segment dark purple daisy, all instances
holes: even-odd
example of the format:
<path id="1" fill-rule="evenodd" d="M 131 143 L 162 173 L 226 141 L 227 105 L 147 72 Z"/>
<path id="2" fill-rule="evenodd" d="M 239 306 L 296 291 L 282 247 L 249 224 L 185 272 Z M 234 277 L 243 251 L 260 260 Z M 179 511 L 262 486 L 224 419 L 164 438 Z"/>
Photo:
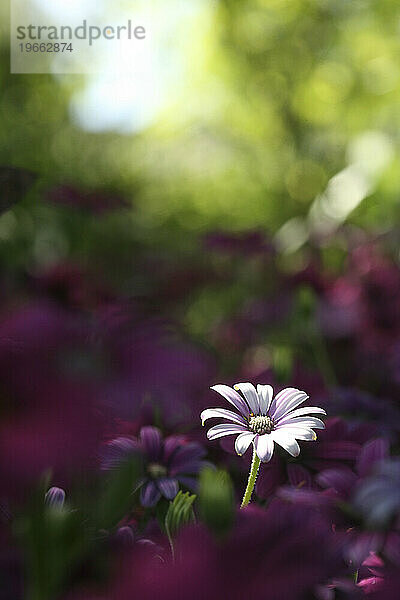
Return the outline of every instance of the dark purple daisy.
<path id="1" fill-rule="evenodd" d="M 102 462 L 102 469 L 113 469 L 132 454 L 140 453 L 144 459 L 143 476 L 140 482 L 140 496 L 141 504 L 146 507 L 154 507 L 162 496 L 168 500 L 172 500 L 176 496 L 180 484 L 189 489 L 196 489 L 196 476 L 207 463 L 203 460 L 206 452 L 200 444 L 188 441 L 182 436 L 170 436 L 163 439 L 158 428 L 150 426 L 141 428 L 138 438 L 130 437 L 119 437 L 107 443 Z"/>

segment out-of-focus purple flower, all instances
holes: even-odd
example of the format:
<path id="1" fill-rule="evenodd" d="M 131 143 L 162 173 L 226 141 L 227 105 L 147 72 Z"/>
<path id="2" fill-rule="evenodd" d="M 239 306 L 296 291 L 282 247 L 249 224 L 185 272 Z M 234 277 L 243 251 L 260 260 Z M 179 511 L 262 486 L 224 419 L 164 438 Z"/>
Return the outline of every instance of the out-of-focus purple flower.
<path id="1" fill-rule="evenodd" d="M 349 579 L 343 578 L 335 578 L 327 584 L 319 587 L 316 595 L 318 600 L 363 600 L 364 595 L 354 582 Z"/>
<path id="2" fill-rule="evenodd" d="M 360 286 L 350 281 L 343 277 L 336 279 L 318 304 L 317 317 L 322 333 L 328 337 L 336 339 L 354 335 L 359 329 L 362 319 L 362 314 L 360 310 L 361 296 Z"/>
<path id="3" fill-rule="evenodd" d="M 110 414 L 140 418 L 147 410 L 146 422 L 154 418 L 154 409 L 168 423 L 194 423 L 203 402 L 204 388 L 210 384 L 214 371 L 213 363 L 206 353 L 186 343 L 177 341 L 165 323 L 143 320 L 137 310 L 104 308 L 89 315 L 82 311 L 73 311 L 52 302 L 41 301 L 19 307 L 4 315 L 0 325 L 0 376 L 2 383 L 2 419 L 0 425 L 0 496 L 24 498 L 28 490 L 46 470 L 52 469 L 54 478 L 64 486 L 94 465 L 101 443 L 110 427 Z"/>
<path id="4" fill-rule="evenodd" d="M 298 488 L 313 488 L 318 487 L 315 480 L 318 473 L 324 469 L 341 468 L 344 464 L 353 467 L 363 445 L 370 437 L 370 430 L 362 426 L 352 426 L 339 418 L 328 418 L 325 423 L 326 427 L 320 434 L 316 444 L 306 444 L 301 454 L 296 461 L 291 461 L 277 454 L 273 458 L 270 463 L 261 465 L 256 486 L 256 494 L 262 498 L 270 498 L 280 485 L 289 484 Z"/>
<path id="5" fill-rule="evenodd" d="M 187 442 L 183 436 L 170 436 L 163 439 L 158 428 L 148 426 L 142 428 L 138 438 L 128 437 L 121 437 L 108 442 L 104 450 L 102 462 L 102 469 L 110 469 L 114 468 L 129 456 L 139 452 L 144 458 L 144 471 L 141 483 L 140 498 L 142 506 L 149 507 L 155 506 L 162 496 L 168 500 L 172 500 L 178 492 L 180 484 L 191 489 L 196 488 L 196 476 L 207 463 L 204 461 L 205 451 L 201 445 L 193 442 Z"/>
<path id="6" fill-rule="evenodd" d="M 56 487 L 52 487 L 45 493 L 45 503 L 48 507 L 59 509 L 63 508 L 65 502 L 66 494 L 64 490 L 60 488 Z"/>
<path id="7" fill-rule="evenodd" d="M 189 527 L 180 534 L 175 542 L 175 564 L 169 561 L 156 567 L 145 558 L 137 555 L 129 562 L 108 593 L 109 600 L 130 600 L 133 596 L 148 600 L 158 597 L 168 600 L 175 600 L 189 597 L 193 600 L 213 599 L 226 597 L 236 600 L 247 598 L 278 598 L 282 600 L 308 600 L 313 598 L 318 585 L 341 573 L 343 565 L 338 546 L 338 537 L 334 535 L 329 524 L 312 510 L 294 508 L 278 501 L 271 504 L 267 511 L 254 507 L 241 511 L 235 528 L 224 542 L 217 543 L 208 531 L 199 525 Z"/>
<path id="8" fill-rule="evenodd" d="M 118 543 L 125 547 L 130 547 L 134 545 L 135 539 L 135 535 L 132 527 L 126 525 L 118 528 L 115 534 L 115 537 Z"/>
<path id="9" fill-rule="evenodd" d="M 268 256 L 276 252 L 272 244 L 261 231 L 252 231 L 241 233 L 217 232 L 207 234 L 204 239 L 205 248 L 228 254 L 251 255 L 256 255 L 263 254 Z"/>
<path id="10" fill-rule="evenodd" d="M 389 526 L 395 517 L 400 517 L 400 460 L 393 459 L 380 462 L 376 466 L 371 476 L 364 480 L 357 490 L 353 501 L 355 506 L 361 511 L 364 516 L 367 523 L 372 527 L 381 528 Z"/>
<path id="11" fill-rule="evenodd" d="M 332 337 L 349 337 L 356 344 L 358 353 L 378 357 L 380 355 L 387 356 L 400 330 L 400 317 L 397 300 L 400 290 L 400 269 L 376 247 L 372 245 L 364 245 L 351 250 L 349 257 L 349 265 L 346 274 L 326 285 L 324 292 L 320 299 L 319 316 L 323 331 Z"/>
<path id="12" fill-rule="evenodd" d="M 360 515 L 354 503 L 355 494 L 362 484 L 372 473 L 375 465 L 387 457 L 389 452 L 388 441 L 381 438 L 366 443 L 358 456 L 354 470 L 344 466 L 323 470 L 316 476 L 316 481 L 324 491 L 299 489 L 284 487 L 279 492 L 280 496 L 295 503 L 318 508 L 324 512 L 337 528 L 347 532 L 345 554 L 348 560 L 358 567 L 371 551 L 378 552 L 385 542 L 385 536 L 381 533 L 376 531 L 360 530 L 356 527 L 360 521 Z"/>
<path id="13" fill-rule="evenodd" d="M 387 569 L 384 574 L 384 579 L 379 581 L 378 587 L 377 585 L 374 590 L 369 587 L 369 595 L 367 596 L 368 600 L 398 600 L 399 596 L 400 582 L 400 572 L 397 566 L 396 568 Z"/>
<path id="14" fill-rule="evenodd" d="M 61 185 L 49 191 L 47 198 L 50 203 L 62 205 L 84 210 L 92 214 L 99 215 L 109 212 L 129 207 L 129 203 L 124 199 L 114 194 L 108 194 L 102 191 L 87 191 L 79 190 L 67 185 Z"/>
<path id="15" fill-rule="evenodd" d="M 229 422 L 213 426 L 207 433 L 208 439 L 212 440 L 231 435 L 237 435 L 235 446 L 236 454 L 243 455 L 252 443 L 259 459 L 263 462 L 269 462 L 272 458 L 275 442 L 294 457 L 299 456 L 300 450 L 297 440 L 315 441 L 317 437 L 313 429 L 324 429 L 324 423 L 319 419 L 309 415 L 314 414 L 326 414 L 323 409 L 316 407 L 296 408 L 308 398 L 306 393 L 294 388 L 285 388 L 274 397 L 271 385 L 257 385 L 257 391 L 251 383 L 235 384 L 234 389 L 224 385 L 216 385 L 211 388 L 223 396 L 229 403 L 235 407 L 238 413 L 219 408 L 207 409 L 201 412 L 202 423 L 211 418 L 223 418 Z"/>
<path id="16" fill-rule="evenodd" d="M 50 303 L 42 302 L 22 307 L 5 316 L 0 324 L 0 372 L 3 394 L 3 412 L 0 427 L 0 491 L 5 497 L 25 495 L 29 487 L 46 471 L 52 468 L 54 477 L 64 485 L 71 477 L 75 477 L 94 464 L 101 441 L 104 437 L 106 422 L 104 411 L 100 412 L 93 391 L 91 376 L 76 363 L 74 357 L 78 352 L 86 369 L 88 325 L 81 315 L 75 315 Z"/>
<path id="17" fill-rule="evenodd" d="M 149 557 L 152 557 L 156 560 L 162 560 L 162 556 L 164 555 L 164 549 L 158 544 L 147 537 L 147 530 L 150 528 L 146 527 L 146 532 L 139 532 L 137 528 L 137 524 L 125 522 L 120 524 L 115 532 L 110 536 L 109 541 L 110 542 L 112 551 L 118 551 L 123 557 L 124 553 L 132 551 L 136 547 L 144 550 L 148 553 Z"/>
<path id="18" fill-rule="evenodd" d="M 171 324 L 159 319 L 146 319 L 119 306 L 110 306 L 100 314 L 97 323 L 97 338 L 98 348 L 106 352 L 113 369 L 98 391 L 104 404 L 114 410 L 121 417 L 136 417 L 142 412 L 156 410 L 166 424 L 172 427 L 183 423 L 191 425 L 195 423 L 204 398 L 204 389 L 209 386 L 215 373 L 215 365 L 213 359 L 204 350 L 178 338 L 174 333 Z"/>
<path id="19" fill-rule="evenodd" d="M 345 417 L 353 423 L 357 424 L 368 423 L 375 429 L 376 435 L 380 435 L 388 438 L 394 441 L 400 433 L 400 409 L 390 400 L 386 398 L 375 398 L 366 392 L 355 389 L 337 388 L 332 390 L 328 398 L 318 400 L 327 411 L 333 414 L 339 414 Z"/>
<path id="20" fill-rule="evenodd" d="M 34 291 L 40 295 L 44 295 L 66 308 L 87 310 L 96 308 L 107 302 L 111 301 L 113 295 L 107 287 L 99 282 L 93 273 L 77 264 L 70 262 L 63 262 L 41 270 L 33 275 L 32 284 Z"/>
<path id="21" fill-rule="evenodd" d="M 274 294 L 269 297 L 256 298 L 248 301 L 237 313 L 218 322 L 211 333 L 213 344 L 224 357 L 237 356 L 242 360 L 242 354 L 252 345 L 259 343 L 264 331 L 279 324 L 281 325 L 287 318 L 290 313 L 291 303 L 292 297 L 280 289 L 278 294 Z"/>
<path id="22" fill-rule="evenodd" d="M 361 588 L 364 593 L 368 595 L 373 593 L 380 589 L 382 589 L 384 584 L 384 562 L 380 557 L 373 552 L 371 552 L 369 556 L 364 560 L 359 570 L 357 585 Z"/>

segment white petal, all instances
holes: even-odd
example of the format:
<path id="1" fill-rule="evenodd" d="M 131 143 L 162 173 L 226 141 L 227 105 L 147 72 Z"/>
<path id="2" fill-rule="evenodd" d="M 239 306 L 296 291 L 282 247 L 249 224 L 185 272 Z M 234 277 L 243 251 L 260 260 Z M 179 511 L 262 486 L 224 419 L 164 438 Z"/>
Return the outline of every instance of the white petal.
<path id="1" fill-rule="evenodd" d="M 278 393 L 273 402 L 272 406 L 272 410 L 270 412 L 270 416 L 275 420 L 277 420 L 285 415 L 307 399 L 308 395 L 304 392 L 293 388 L 287 388 Z"/>
<path id="2" fill-rule="evenodd" d="M 319 429 L 324 429 L 325 425 L 322 420 L 318 418 L 310 416 L 304 416 L 302 417 L 288 418 L 285 422 L 281 421 L 276 425 L 277 430 L 278 429 L 287 425 L 302 426 Z M 287 416 L 290 417 L 290 415 Z"/>
<path id="3" fill-rule="evenodd" d="M 250 412 L 252 412 L 256 415 L 260 414 L 260 408 L 258 395 L 256 390 L 253 384 L 249 383 L 240 383 L 234 385 L 234 389 L 241 391 L 245 398 L 250 409 Z"/>
<path id="4" fill-rule="evenodd" d="M 236 408 L 241 412 L 243 416 L 247 417 L 249 411 L 246 403 L 242 397 L 233 389 L 228 386 L 219 384 L 211 387 L 211 389 L 215 391 L 221 395 Z"/>
<path id="5" fill-rule="evenodd" d="M 246 421 L 241 416 L 229 410 L 218 408 L 212 408 L 202 411 L 200 416 L 203 426 L 205 421 L 211 418 L 224 418 L 235 423 L 240 424 L 246 426 Z"/>
<path id="6" fill-rule="evenodd" d="M 279 423 L 285 422 L 289 418 L 318 413 L 324 415 L 326 415 L 326 411 L 324 409 L 317 407 L 310 407 L 306 406 L 306 407 L 299 408 L 291 412 L 284 416 L 279 418 L 276 422 Z"/>
<path id="7" fill-rule="evenodd" d="M 255 436 L 255 434 L 250 432 L 245 432 L 247 433 L 241 433 L 237 438 L 235 442 L 235 449 L 238 455 L 243 455 L 247 450 L 253 440 Z"/>
<path id="8" fill-rule="evenodd" d="M 224 424 L 219 424 L 211 428 L 207 433 L 207 439 L 212 440 L 229 435 L 241 433 L 249 431 L 243 426 L 234 424 L 228 424 L 222 423 Z"/>
<path id="9" fill-rule="evenodd" d="M 284 428 L 279 430 L 275 430 L 270 434 L 273 438 L 273 440 L 277 443 L 290 454 L 294 457 L 298 456 L 300 452 L 300 448 L 297 442 L 294 437 L 290 434 L 286 432 Z"/>
<path id="10" fill-rule="evenodd" d="M 282 427 L 282 430 L 296 439 L 300 440 L 309 441 L 314 441 L 318 438 L 315 433 L 312 429 L 304 427 L 298 427 L 287 425 Z M 279 429 L 275 430 L 279 432 Z"/>
<path id="11" fill-rule="evenodd" d="M 258 384 L 257 387 L 257 391 L 258 395 L 261 414 L 265 415 L 267 414 L 271 404 L 273 396 L 273 390 L 272 386 L 268 385 L 262 385 Z"/>
<path id="12" fill-rule="evenodd" d="M 258 456 L 262 462 L 268 462 L 272 458 L 274 446 L 274 442 L 272 436 L 269 434 L 265 434 L 263 435 L 258 435 L 255 440 L 255 444 L 256 452 Z"/>

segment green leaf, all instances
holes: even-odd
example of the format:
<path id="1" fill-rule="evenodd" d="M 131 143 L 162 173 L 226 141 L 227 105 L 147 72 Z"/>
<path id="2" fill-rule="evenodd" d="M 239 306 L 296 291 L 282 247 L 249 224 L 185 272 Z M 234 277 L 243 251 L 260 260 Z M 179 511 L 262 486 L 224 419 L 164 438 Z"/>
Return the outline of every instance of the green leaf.
<path id="1" fill-rule="evenodd" d="M 235 511 L 233 487 L 231 479 L 229 475 L 226 471 L 207 468 L 200 473 L 199 492 L 199 512 L 201 520 L 213 531 L 218 535 L 223 535 L 227 533 L 231 527 L 233 523 Z"/>
<path id="2" fill-rule="evenodd" d="M 90 545 L 90 535 L 81 513 L 77 511 L 46 506 L 44 502 L 44 493 L 40 490 L 32 494 L 30 510 L 23 516 L 17 519 L 15 523 L 15 533 L 20 539 L 26 551 L 27 579 L 28 597 L 34 600 L 51 600 L 59 595 L 63 585 L 73 569 L 87 552 Z"/>
<path id="3" fill-rule="evenodd" d="M 193 503 L 196 498 L 196 495 L 192 495 L 188 492 L 184 493 L 179 491 L 174 500 L 170 503 L 165 520 L 165 528 L 170 544 L 173 557 L 175 556 L 173 541 L 174 538 L 181 527 L 190 522 L 194 522 L 195 518 L 193 510 Z"/>

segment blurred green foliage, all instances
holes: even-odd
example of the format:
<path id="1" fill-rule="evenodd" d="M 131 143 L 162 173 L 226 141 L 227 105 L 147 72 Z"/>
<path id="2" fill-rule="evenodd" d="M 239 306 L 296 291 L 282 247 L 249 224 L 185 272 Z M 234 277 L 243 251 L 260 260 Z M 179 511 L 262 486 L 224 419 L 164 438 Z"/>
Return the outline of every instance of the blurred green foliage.
<path id="1" fill-rule="evenodd" d="M 199 72 L 189 73 L 171 107 L 166 105 L 151 125 L 136 134 L 94 133 L 84 132 L 69 118 L 69 100 L 88 84 L 81 76 L 10 75 L 7 35 L 1 44 L 0 162 L 37 170 L 45 183 L 63 180 L 83 187 L 113 189 L 127 195 L 133 206 L 131 225 L 139 238 L 162 245 L 185 247 L 193 234 L 211 227 L 245 228 L 258 226 L 274 232 L 295 216 L 306 217 L 311 205 L 334 175 L 353 162 L 354 144 L 373 162 L 388 150 L 388 159 L 373 179 L 368 199 L 356 206 L 352 219 L 366 227 L 384 227 L 398 217 L 397 184 L 400 113 L 400 8 L 396 0 L 221 0 L 208 6 L 211 16 L 206 24 L 199 22 L 203 38 L 192 49 Z M 363 145 L 361 136 L 370 131 L 378 133 L 374 150 Z M 70 253 L 67 243 L 59 252 Z"/>
<path id="2" fill-rule="evenodd" d="M 233 489 L 233 485 L 229 474 L 225 471 L 206 468 L 201 472 L 199 484 L 199 497 L 198 501 L 200 517 L 215 534 L 219 535 L 223 535 L 227 533 L 233 524 L 235 509 L 235 503 Z"/>

